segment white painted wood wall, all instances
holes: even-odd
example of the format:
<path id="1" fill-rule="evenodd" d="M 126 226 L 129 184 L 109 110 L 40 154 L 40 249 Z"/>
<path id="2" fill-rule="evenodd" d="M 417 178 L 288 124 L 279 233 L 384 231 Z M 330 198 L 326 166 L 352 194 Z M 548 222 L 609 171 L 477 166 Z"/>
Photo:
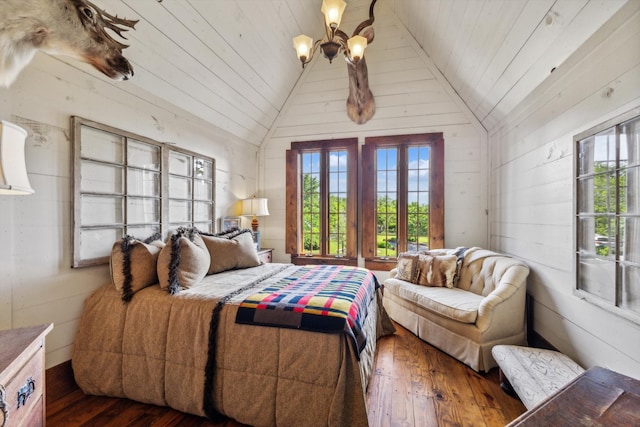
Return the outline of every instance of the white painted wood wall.
<path id="1" fill-rule="evenodd" d="M 534 299 L 534 329 L 555 346 L 585 367 L 599 365 L 640 378 L 640 325 L 620 318 L 573 295 L 576 281 L 575 266 L 573 178 L 574 153 L 573 136 L 640 105 L 640 1 L 631 1 L 615 15 L 526 99 L 489 131 L 490 161 L 490 243 L 492 248 L 521 258 L 532 268 L 527 290 Z"/>
<path id="2" fill-rule="evenodd" d="M 70 359 L 73 340 L 84 300 L 98 286 L 110 280 L 107 266 L 71 270 L 73 233 L 72 218 L 72 144 L 70 140 L 70 116 L 76 115 L 164 142 L 168 142 L 216 158 L 216 216 L 237 214 L 238 200 L 254 194 L 256 183 L 257 146 L 238 140 L 153 95 L 134 88 L 131 94 L 122 89 L 128 82 L 112 82 L 83 64 L 72 67 L 57 59 L 39 53 L 10 89 L 0 88 L 0 117 L 24 127 L 29 133 L 26 145 L 26 160 L 29 178 L 36 194 L 29 196 L 0 196 L 0 330 L 52 322 L 56 325 L 47 338 L 46 366 L 51 367 Z"/>
<path id="3" fill-rule="evenodd" d="M 369 73 L 369 83 L 376 102 L 376 114 L 366 125 L 356 125 L 347 118 L 345 105 L 348 94 L 348 81 L 346 65 L 342 58 L 336 58 L 331 65 L 319 52 L 303 73 L 261 149 L 260 174 L 262 193 L 269 201 L 270 216 L 261 218 L 262 246 L 275 248 L 274 261 L 289 262 L 289 255 L 284 253 L 285 203 L 285 152 L 293 141 L 356 137 L 362 142 L 369 136 L 413 134 L 431 132 L 443 132 L 445 141 L 445 245 L 449 246 L 487 246 L 487 161 L 486 132 L 456 95 L 421 48 L 384 2 L 378 2 L 375 11 L 375 39 L 365 52 Z M 363 20 L 368 17 L 368 2 L 349 2 L 349 12 L 340 27 L 349 33 Z"/>

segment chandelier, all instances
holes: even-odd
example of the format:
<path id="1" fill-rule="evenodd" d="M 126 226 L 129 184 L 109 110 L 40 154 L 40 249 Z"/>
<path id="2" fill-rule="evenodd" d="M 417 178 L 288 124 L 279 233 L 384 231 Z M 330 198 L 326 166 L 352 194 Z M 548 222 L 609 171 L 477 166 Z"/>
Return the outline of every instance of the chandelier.
<path id="1" fill-rule="evenodd" d="M 294 47 L 301 62 L 303 68 L 311 61 L 319 45 L 323 55 L 331 62 L 342 51 L 347 61 L 351 63 L 356 63 L 363 57 L 365 48 L 367 47 L 367 38 L 360 35 L 363 29 L 373 24 L 374 20 L 373 9 L 377 0 L 372 0 L 369 9 L 369 19 L 360 23 L 354 31 L 352 37 L 349 38 L 346 33 L 338 28 L 342 18 L 343 13 L 346 7 L 346 2 L 342 0 L 323 0 L 321 10 L 325 17 L 325 31 L 326 39 L 319 40 L 314 43 L 312 38 L 303 34 L 293 38 Z"/>

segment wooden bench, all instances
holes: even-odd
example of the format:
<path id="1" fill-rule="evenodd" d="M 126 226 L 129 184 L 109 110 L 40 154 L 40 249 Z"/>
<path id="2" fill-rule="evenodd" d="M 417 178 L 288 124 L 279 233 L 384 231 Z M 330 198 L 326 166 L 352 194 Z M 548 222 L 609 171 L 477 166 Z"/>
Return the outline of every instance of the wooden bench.
<path id="1" fill-rule="evenodd" d="M 493 347 L 492 354 L 500 369 L 501 386 L 506 391 L 511 393 L 515 392 L 527 409 L 531 409 L 546 398 L 552 395 L 582 373 L 584 369 L 567 356 L 557 351 L 529 347 L 509 345 L 498 345 Z"/>

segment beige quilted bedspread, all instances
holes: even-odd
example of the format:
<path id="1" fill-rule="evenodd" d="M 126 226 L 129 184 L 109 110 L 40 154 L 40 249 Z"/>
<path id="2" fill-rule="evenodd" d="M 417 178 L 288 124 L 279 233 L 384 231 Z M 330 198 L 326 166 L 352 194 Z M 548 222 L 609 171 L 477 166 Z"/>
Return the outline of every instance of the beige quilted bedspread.
<path id="1" fill-rule="evenodd" d="M 186 412 L 204 416 L 203 395 L 212 309 L 223 295 L 274 274 L 285 274 L 288 268 L 296 268 L 283 264 L 266 264 L 258 267 L 206 276 L 201 285 L 172 296 L 157 286 L 148 287 L 135 294 L 130 304 L 123 304 L 113 284 L 104 285 L 87 299 L 75 341 L 72 362 L 76 382 L 85 393 L 118 397 L 170 407 Z M 345 334 L 330 334 L 298 330 L 235 324 L 237 307 L 245 294 L 240 294 L 222 307 L 216 340 L 216 368 L 214 373 L 213 402 L 217 411 L 246 424 L 260 426 L 368 426 L 365 399 L 365 390 L 372 370 L 376 338 L 384 334 L 393 332 L 393 327 L 380 302 L 380 295 L 372 301 L 364 328 L 369 340 L 359 359 Z"/>

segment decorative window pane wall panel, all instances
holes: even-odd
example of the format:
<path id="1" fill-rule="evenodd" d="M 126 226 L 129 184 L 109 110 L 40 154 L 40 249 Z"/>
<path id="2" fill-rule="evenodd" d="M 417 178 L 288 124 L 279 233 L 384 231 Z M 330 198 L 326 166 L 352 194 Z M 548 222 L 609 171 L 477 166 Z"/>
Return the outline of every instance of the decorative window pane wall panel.
<path id="1" fill-rule="evenodd" d="M 127 234 L 143 240 L 157 232 L 164 233 L 177 226 L 191 227 L 196 226 L 203 231 L 214 232 L 215 183 L 215 160 L 98 123 L 75 117 L 72 120 L 74 143 L 74 267 L 94 265 L 108 262 L 111 247 L 116 240 Z"/>

